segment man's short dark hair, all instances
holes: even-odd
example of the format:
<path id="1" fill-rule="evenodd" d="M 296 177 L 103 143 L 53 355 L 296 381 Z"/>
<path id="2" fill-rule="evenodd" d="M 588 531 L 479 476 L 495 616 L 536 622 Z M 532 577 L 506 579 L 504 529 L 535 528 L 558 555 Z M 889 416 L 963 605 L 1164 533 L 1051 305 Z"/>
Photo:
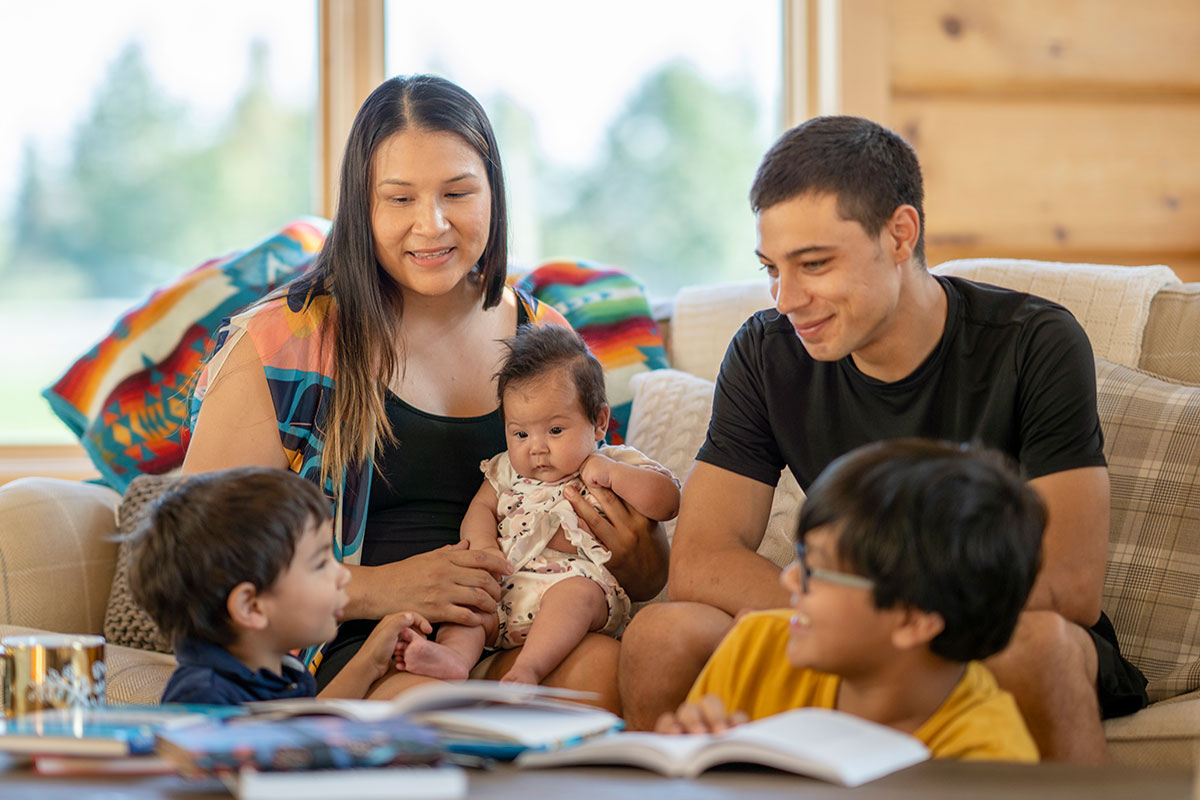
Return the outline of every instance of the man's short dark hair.
<path id="1" fill-rule="evenodd" d="M 324 524 L 330 517 L 330 503 L 314 484 L 285 469 L 246 467 L 193 475 L 166 493 L 155 505 L 146 524 L 135 535 L 129 583 L 135 600 L 150 614 L 169 641 L 197 638 L 226 648 L 236 638 L 227 609 L 227 599 L 236 585 L 250 581 L 259 592 L 269 589 L 291 563 L 296 544 L 309 526 Z"/>
<path id="2" fill-rule="evenodd" d="M 874 602 L 879 609 L 903 605 L 942 615 L 946 628 L 930 642 L 931 652 L 943 658 L 961 662 L 988 657 L 1007 646 L 1038 572 L 1046 509 L 1037 494 L 1018 476 L 1006 456 L 993 450 L 917 439 L 895 439 L 865 445 L 835 460 L 812 484 L 801 512 L 797 535 L 802 538 L 815 527 L 830 526 L 838 532 L 837 553 L 843 566 L 875 581 Z"/>
<path id="3" fill-rule="evenodd" d="M 508 353 L 497 375 L 499 396 L 503 413 L 503 398 L 508 387 L 545 375 L 553 369 L 565 368 L 575 386 L 585 415 L 593 424 L 599 422 L 604 407 L 607 403 L 603 369 L 582 338 L 573 329 L 556 324 L 522 325 L 514 337 L 504 340 Z"/>
<path id="4" fill-rule="evenodd" d="M 838 214 L 844 219 L 857 221 L 869 235 L 876 236 L 901 205 L 912 205 L 918 213 L 920 230 L 913 254 L 919 264 L 925 264 L 924 237 L 923 184 L 919 161 L 911 146 L 894 132 L 867 119 L 848 116 L 827 116 L 814 118 L 785 132 L 766 154 L 758 169 L 750 194 L 751 209 L 756 213 L 799 196 L 832 194 L 837 197 Z"/>

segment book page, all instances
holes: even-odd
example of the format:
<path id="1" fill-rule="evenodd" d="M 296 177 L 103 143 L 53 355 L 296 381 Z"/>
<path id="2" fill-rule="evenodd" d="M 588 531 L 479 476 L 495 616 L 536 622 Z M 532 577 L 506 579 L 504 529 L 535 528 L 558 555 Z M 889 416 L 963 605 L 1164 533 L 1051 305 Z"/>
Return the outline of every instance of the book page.
<path id="1" fill-rule="evenodd" d="M 411 715 L 414 721 L 433 726 L 444 737 L 518 743 L 530 747 L 557 746 L 618 728 L 623 724 L 619 718 L 607 711 L 582 707 L 565 711 L 557 708 L 497 704 L 492 705 L 418 712 Z"/>

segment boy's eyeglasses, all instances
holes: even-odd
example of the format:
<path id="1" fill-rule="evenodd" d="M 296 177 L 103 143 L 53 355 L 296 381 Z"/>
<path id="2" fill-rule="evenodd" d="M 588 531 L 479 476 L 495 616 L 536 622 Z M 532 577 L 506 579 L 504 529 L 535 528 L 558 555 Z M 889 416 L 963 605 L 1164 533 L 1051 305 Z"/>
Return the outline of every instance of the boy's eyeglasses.
<path id="1" fill-rule="evenodd" d="M 809 582 L 814 579 L 848 587 L 869 590 L 874 590 L 875 582 L 869 578 L 860 575 L 825 569 L 808 567 L 806 560 L 806 548 L 803 540 L 798 539 L 795 544 L 796 561 L 799 569 L 801 591 L 804 595 L 809 593 Z"/>

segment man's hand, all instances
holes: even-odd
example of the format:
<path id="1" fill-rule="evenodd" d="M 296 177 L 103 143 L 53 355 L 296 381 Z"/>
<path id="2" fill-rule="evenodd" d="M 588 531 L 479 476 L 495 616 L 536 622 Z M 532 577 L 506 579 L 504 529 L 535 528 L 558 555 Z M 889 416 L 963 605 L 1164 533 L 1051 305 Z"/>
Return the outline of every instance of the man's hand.
<path id="1" fill-rule="evenodd" d="M 649 600 L 654 597 L 666 583 L 669 553 L 669 549 L 665 534 L 660 525 L 630 508 L 611 490 L 601 487 L 592 488 L 589 495 L 602 507 L 600 512 L 572 486 L 564 488 L 564 495 L 581 518 L 596 537 L 612 554 L 607 566 L 633 601 Z"/>

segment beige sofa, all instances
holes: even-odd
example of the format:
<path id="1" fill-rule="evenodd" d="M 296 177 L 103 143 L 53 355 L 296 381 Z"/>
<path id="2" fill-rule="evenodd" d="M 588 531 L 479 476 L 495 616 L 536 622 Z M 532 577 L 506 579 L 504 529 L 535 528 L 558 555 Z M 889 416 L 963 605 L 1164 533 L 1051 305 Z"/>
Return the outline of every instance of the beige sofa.
<path id="1" fill-rule="evenodd" d="M 1100 408 L 1113 487 L 1113 510 L 1105 604 L 1129 657 L 1150 677 L 1151 708 L 1105 725 L 1113 757 L 1123 763 L 1196 765 L 1200 735 L 1200 403 L 1200 313 L 1200 284 L 1183 284 L 1166 268 L 1126 268 L 1002 261 L 973 261 L 944 264 L 936 270 L 1035 292 L 1067 305 L 1083 324 L 1096 350 Z M 0 488 L 0 635 L 32 629 L 101 633 L 118 546 L 112 539 L 119 496 L 101 487 L 43 478 L 26 478 Z M 763 280 L 685 289 L 677 295 L 667 330 L 672 369 L 635 375 L 628 441 L 685 477 L 706 431 L 715 376 L 729 339 L 750 312 L 771 305 Z M 154 702 L 174 664 L 170 655 L 109 646 L 109 700 L 115 702 Z M 776 492 L 769 528 L 760 552 L 782 565 L 791 557 L 788 537 L 803 495 L 787 472 Z M 1166 376 L 1161 381 L 1134 368 Z"/>

